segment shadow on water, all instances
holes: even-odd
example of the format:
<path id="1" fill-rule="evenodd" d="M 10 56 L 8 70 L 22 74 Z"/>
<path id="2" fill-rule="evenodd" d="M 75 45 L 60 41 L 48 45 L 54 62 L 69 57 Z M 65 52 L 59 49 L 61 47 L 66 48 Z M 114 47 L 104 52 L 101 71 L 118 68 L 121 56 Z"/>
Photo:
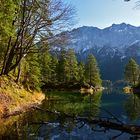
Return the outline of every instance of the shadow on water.
<path id="1" fill-rule="evenodd" d="M 0 123 L 0 139 L 9 140 L 15 139 L 24 140 L 28 139 L 43 140 L 93 140 L 123 139 L 121 140 L 128 139 L 136 139 L 138 138 L 127 133 L 123 133 L 117 130 L 107 129 L 101 128 L 96 124 L 84 123 L 65 116 L 66 113 L 72 116 L 76 116 L 92 118 L 111 118 L 115 117 L 123 122 L 131 124 L 140 124 L 140 99 L 138 96 L 131 94 L 125 94 L 120 91 L 111 91 L 111 93 L 104 92 L 100 92 L 92 94 L 83 94 L 75 92 L 49 92 L 46 94 L 46 98 L 40 108 L 45 110 L 45 109 L 49 110 L 53 112 L 60 112 L 62 116 L 55 114 L 48 112 L 48 113 L 38 110 L 34 110 L 30 111 L 18 116 L 9 118 L 8 120 L 4 120 L 3 123 Z"/>

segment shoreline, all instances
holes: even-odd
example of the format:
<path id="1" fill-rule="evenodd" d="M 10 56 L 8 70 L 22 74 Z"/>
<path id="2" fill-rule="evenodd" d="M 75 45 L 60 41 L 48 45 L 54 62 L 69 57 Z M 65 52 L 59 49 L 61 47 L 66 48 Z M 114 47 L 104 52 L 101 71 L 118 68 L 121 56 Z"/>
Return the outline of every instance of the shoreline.
<path id="1" fill-rule="evenodd" d="M 13 107 L 10 111 L 10 108 L 9 110 L 7 106 L 3 106 L 3 111 L 0 115 L 0 119 L 7 119 L 12 116 L 16 116 L 31 110 L 36 108 L 37 107 L 42 104 L 42 102 L 45 98 L 45 97 L 40 100 L 38 101 L 32 101 L 25 104 L 26 103 L 18 105 Z"/>
<path id="2" fill-rule="evenodd" d="M 30 103 L 32 104 L 18 106 L 17 109 L 16 107 L 14 111 L 13 109 L 13 111 L 6 114 L 3 114 L 2 118 L 0 119 L 8 119 L 10 117 L 19 115 L 24 113 L 33 109 L 35 109 L 42 103 Z"/>
<path id="3" fill-rule="evenodd" d="M 28 91 L 20 84 L 15 83 L 14 79 L 10 77 L 6 76 L 0 76 L 0 119 L 5 118 L 9 118 L 7 117 L 13 116 L 20 113 L 20 115 L 23 111 L 23 113 L 30 109 L 31 109 L 35 106 L 40 105 L 45 98 L 45 94 L 44 94 L 40 91 Z"/>

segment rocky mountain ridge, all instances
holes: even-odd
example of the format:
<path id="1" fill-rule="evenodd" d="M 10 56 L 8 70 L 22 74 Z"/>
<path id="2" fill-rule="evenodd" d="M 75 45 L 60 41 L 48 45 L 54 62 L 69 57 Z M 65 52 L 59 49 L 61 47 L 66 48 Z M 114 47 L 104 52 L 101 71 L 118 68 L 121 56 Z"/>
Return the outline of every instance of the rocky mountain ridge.
<path id="1" fill-rule="evenodd" d="M 137 60 L 137 61 L 140 65 L 140 27 L 136 27 L 129 24 L 123 23 L 120 24 L 112 24 L 112 26 L 102 29 L 100 29 L 96 27 L 89 27 L 85 26 L 65 32 L 70 38 L 70 39 L 69 43 L 64 47 L 72 48 L 74 49 L 77 55 L 79 61 L 85 61 L 88 54 L 91 53 L 97 58 L 101 72 L 102 78 L 106 80 L 107 79 L 114 81 L 118 80 L 123 79 L 124 67 L 128 60 L 132 57 Z"/>

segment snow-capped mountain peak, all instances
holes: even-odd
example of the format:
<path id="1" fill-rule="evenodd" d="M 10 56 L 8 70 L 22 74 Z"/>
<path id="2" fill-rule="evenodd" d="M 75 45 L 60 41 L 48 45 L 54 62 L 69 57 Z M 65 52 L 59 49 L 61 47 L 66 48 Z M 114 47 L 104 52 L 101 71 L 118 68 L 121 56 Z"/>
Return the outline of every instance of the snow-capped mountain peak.
<path id="1" fill-rule="evenodd" d="M 88 54 L 91 53 L 96 57 L 99 64 L 101 70 L 101 74 L 103 79 L 118 80 L 123 78 L 124 67 L 127 61 L 132 57 L 136 59 L 140 64 L 140 27 L 136 27 L 129 24 L 123 23 L 119 24 L 113 24 L 109 27 L 102 29 L 100 29 L 96 27 L 92 27 L 84 26 L 73 30 L 68 32 L 69 36 L 70 36 L 70 40 L 69 44 L 64 47 L 72 48 L 74 49 L 76 53 L 79 60 L 80 61 L 85 61 L 87 57 Z M 114 74 L 114 73 L 118 73 L 119 74 Z"/>

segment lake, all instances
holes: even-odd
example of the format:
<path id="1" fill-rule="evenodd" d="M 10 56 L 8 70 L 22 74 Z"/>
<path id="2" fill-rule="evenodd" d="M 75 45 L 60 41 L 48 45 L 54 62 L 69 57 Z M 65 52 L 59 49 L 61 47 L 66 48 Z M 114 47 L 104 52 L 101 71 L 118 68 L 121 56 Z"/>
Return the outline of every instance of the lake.
<path id="1" fill-rule="evenodd" d="M 83 118 L 85 117 L 90 119 L 93 118 L 98 118 L 112 120 L 119 123 L 119 121 L 123 123 L 132 124 L 136 125 L 140 124 L 140 99 L 137 95 L 125 93 L 119 90 L 115 90 L 107 91 L 105 91 L 92 94 L 82 94 L 79 92 L 50 92 L 46 93 L 46 100 L 44 100 L 41 106 L 40 105 L 41 110 L 32 110 L 18 116 L 12 117 L 4 121 L 0 122 L 0 139 L 9 140 L 52 140 L 111 140 L 115 139 L 122 140 L 133 139 L 137 139 L 136 137 L 131 135 L 127 133 L 123 133 L 117 130 L 113 130 L 108 128 L 99 127 L 99 124 L 89 123 L 75 120 L 74 116 Z"/>

